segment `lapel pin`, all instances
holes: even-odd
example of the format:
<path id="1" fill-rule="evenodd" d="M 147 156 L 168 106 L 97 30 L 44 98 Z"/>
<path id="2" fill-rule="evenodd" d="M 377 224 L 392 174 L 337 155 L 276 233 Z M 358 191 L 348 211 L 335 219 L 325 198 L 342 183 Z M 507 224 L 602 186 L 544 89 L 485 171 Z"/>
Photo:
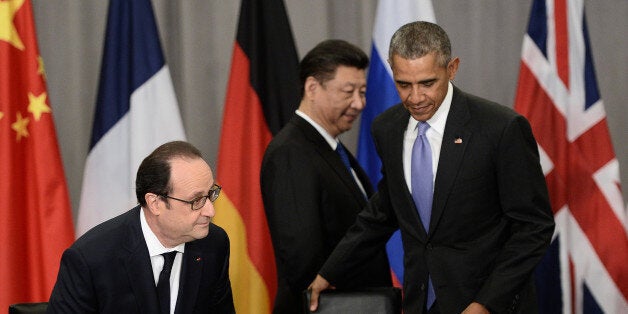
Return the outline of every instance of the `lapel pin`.
<path id="1" fill-rule="evenodd" d="M 196 257 L 195 261 L 198 262 L 199 262 L 203 259 L 200 257 Z"/>
<path id="2" fill-rule="evenodd" d="M 463 140 L 462 142 L 462 139 L 459 137 L 455 139 L 454 142 L 456 144 L 462 144 Z"/>

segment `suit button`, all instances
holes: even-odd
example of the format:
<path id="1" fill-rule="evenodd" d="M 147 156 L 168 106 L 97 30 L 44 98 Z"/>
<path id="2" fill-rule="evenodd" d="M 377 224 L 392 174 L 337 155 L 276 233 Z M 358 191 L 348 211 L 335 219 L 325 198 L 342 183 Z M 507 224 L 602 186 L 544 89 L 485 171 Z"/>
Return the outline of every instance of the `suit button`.
<path id="1" fill-rule="evenodd" d="M 425 289 L 425 284 L 421 284 L 420 289 L 422 291 L 426 290 Z"/>
<path id="2" fill-rule="evenodd" d="M 430 243 L 432 242 L 428 242 L 426 245 L 426 247 L 428 250 L 432 250 L 433 248 L 432 244 Z"/>

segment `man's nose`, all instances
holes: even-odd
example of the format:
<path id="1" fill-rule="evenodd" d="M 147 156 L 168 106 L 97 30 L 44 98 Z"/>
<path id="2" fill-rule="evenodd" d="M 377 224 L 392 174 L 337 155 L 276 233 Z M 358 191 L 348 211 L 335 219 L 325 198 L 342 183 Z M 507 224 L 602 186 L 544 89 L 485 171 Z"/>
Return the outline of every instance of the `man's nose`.
<path id="1" fill-rule="evenodd" d="M 360 111 L 364 109 L 366 105 L 366 101 L 364 93 L 358 90 L 353 93 L 353 95 L 351 104 L 351 108 L 352 107 Z"/>

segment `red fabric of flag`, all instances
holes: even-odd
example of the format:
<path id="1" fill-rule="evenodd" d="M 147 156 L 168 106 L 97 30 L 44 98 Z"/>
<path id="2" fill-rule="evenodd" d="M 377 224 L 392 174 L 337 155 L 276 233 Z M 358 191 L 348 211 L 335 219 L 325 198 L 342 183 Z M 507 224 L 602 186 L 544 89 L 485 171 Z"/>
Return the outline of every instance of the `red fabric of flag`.
<path id="1" fill-rule="evenodd" d="M 44 66 L 38 50 L 30 0 L 0 1 L 0 277 L 2 281 L 0 292 L 0 311 L 4 311 L 13 303 L 47 301 L 55 281 L 61 255 L 64 249 L 70 246 L 74 238 L 70 203 L 48 95 L 46 88 Z"/>
<path id="2" fill-rule="evenodd" d="M 619 181 L 619 165 L 614 153 L 606 119 L 603 102 L 599 94 L 589 40 L 583 2 L 570 0 L 533 0 L 527 32 L 524 36 L 518 86 L 514 108 L 529 119 L 538 144 L 556 223 L 556 230 L 549 249 L 539 266 L 536 274 L 540 313 L 628 313 L 628 234 L 626 212 Z"/>

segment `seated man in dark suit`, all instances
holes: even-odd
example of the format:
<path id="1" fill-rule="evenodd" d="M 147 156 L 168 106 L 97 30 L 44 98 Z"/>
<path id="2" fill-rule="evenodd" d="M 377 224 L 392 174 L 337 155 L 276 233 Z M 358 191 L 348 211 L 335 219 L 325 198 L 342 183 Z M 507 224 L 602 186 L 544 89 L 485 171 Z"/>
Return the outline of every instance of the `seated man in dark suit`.
<path id="1" fill-rule="evenodd" d="M 138 170 L 136 180 L 136 193 L 139 205 L 125 213 L 93 228 L 75 242 L 62 256 L 58 278 L 49 301 L 48 313 L 235 313 L 228 273 L 229 265 L 229 240 L 224 230 L 210 222 L 215 214 L 213 203 L 220 194 L 220 186 L 215 184 L 212 171 L 197 149 L 189 143 L 178 141 L 167 143 L 159 147 L 143 160 Z"/>

